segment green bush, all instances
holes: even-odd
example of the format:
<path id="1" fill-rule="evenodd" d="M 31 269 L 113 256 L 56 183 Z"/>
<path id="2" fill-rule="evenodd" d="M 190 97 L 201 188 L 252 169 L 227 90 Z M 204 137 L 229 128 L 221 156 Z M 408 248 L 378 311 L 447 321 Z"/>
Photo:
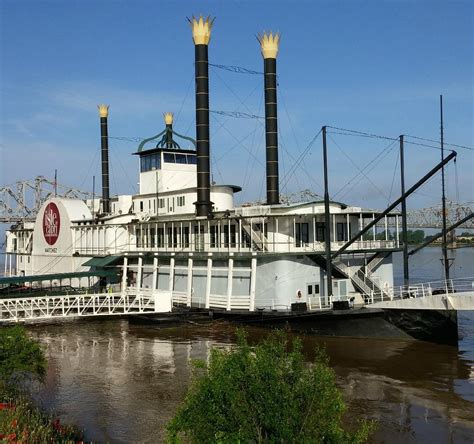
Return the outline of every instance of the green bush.
<path id="1" fill-rule="evenodd" d="M 9 394 L 18 390 L 19 386 L 27 379 L 33 379 L 42 380 L 45 374 L 46 368 L 46 360 L 43 351 L 38 343 L 28 336 L 25 329 L 21 326 L 17 325 L 12 327 L 0 327 L 0 393 Z"/>
<path id="2" fill-rule="evenodd" d="M 345 407 L 341 394 L 335 384 L 335 375 L 328 365 L 328 359 L 322 351 L 318 351 L 315 360 L 309 366 L 304 360 L 301 341 L 296 339 L 290 344 L 285 334 L 281 332 L 272 333 L 268 338 L 254 348 L 250 347 L 243 332 L 239 332 L 237 346 L 229 350 L 212 349 L 209 364 L 196 361 L 193 380 L 184 402 L 168 425 L 168 441 L 173 443 L 183 441 L 197 443 L 219 442 L 224 443 L 358 443 L 366 441 L 374 426 L 371 422 L 363 421 L 355 432 L 346 431 L 341 424 Z"/>

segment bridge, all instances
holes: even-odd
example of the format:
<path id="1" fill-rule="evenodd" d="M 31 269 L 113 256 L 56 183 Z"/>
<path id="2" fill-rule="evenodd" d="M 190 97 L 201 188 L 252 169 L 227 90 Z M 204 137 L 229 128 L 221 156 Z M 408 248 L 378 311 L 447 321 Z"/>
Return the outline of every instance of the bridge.
<path id="1" fill-rule="evenodd" d="M 86 199 L 92 197 L 91 193 L 58 184 L 53 180 L 47 179 L 41 175 L 32 180 L 19 181 L 12 185 L 0 187 L 0 223 L 16 223 L 26 220 L 34 220 L 42 204 L 52 196 Z M 441 204 L 435 206 L 426 208 L 409 210 L 407 216 L 407 223 L 410 228 L 427 228 L 442 229 L 442 211 Z M 474 211 L 474 202 L 458 203 L 447 201 L 447 216 L 448 226 L 456 223 Z M 281 203 L 287 203 L 323 199 L 319 195 L 309 190 L 304 190 L 293 194 L 281 196 Z M 462 228 L 474 229 L 474 218 L 462 224 Z"/>
<path id="2" fill-rule="evenodd" d="M 48 179 L 42 176 L 38 176 L 32 180 L 19 181 L 14 184 L 0 187 L 0 223 L 17 223 L 24 220 L 30 220 L 34 221 L 39 210 L 44 202 L 50 198 L 55 196 L 60 197 L 85 199 L 93 197 L 91 193 L 58 184 L 55 180 Z"/>

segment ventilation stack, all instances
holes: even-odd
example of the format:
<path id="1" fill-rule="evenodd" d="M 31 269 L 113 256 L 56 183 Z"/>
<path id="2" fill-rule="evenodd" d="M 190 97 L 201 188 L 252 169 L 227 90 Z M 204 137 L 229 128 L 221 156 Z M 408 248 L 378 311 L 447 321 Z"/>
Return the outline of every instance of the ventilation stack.
<path id="1" fill-rule="evenodd" d="M 279 204 L 278 140 L 277 109 L 277 89 L 276 60 L 280 36 L 278 33 L 273 34 L 272 32 L 257 36 L 261 46 L 261 52 L 264 59 L 264 76 L 265 98 L 265 119 L 266 141 L 266 172 L 267 194 L 267 205 Z"/>
<path id="2" fill-rule="evenodd" d="M 193 39 L 195 46 L 195 74 L 196 96 L 196 130 L 197 152 L 197 202 L 195 203 L 197 216 L 212 217 L 212 208 L 213 204 L 210 200 L 210 165 L 209 154 L 210 150 L 209 123 L 209 90 L 208 67 L 208 48 L 214 19 L 207 17 L 205 20 L 201 15 L 199 19 L 194 17 L 188 19 L 192 29 Z"/>
<path id="3" fill-rule="evenodd" d="M 102 212 L 106 214 L 110 213 L 110 204 L 109 181 L 109 177 L 108 134 L 108 118 L 109 106 L 102 104 L 98 106 L 100 119 L 101 135 L 101 151 L 102 173 Z"/>

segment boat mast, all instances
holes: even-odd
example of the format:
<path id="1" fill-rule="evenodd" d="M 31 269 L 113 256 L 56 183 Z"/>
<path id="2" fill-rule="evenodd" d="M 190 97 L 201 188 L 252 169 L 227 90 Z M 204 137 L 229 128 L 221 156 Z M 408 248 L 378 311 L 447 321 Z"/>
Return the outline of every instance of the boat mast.
<path id="1" fill-rule="evenodd" d="M 443 257 L 442 259 L 444 267 L 445 276 L 445 280 L 449 282 L 450 274 L 450 265 L 448 257 L 447 246 L 447 235 L 446 212 L 446 207 L 445 184 L 445 175 L 444 164 L 442 168 L 441 174 L 442 178 L 442 253 Z M 443 113 L 443 97 L 444 96 L 440 95 L 440 134 L 441 156 L 441 161 L 445 160 L 444 159 L 444 136 Z"/>
<path id="2" fill-rule="evenodd" d="M 325 243 L 326 263 L 327 285 L 327 289 L 326 294 L 328 297 L 332 296 L 332 263 L 330 237 L 331 237 L 330 220 L 330 205 L 328 187 L 328 178 L 327 155 L 326 125 L 322 127 L 323 145 L 323 157 L 324 179 L 324 193 L 325 215 Z"/>
<path id="3" fill-rule="evenodd" d="M 402 231 L 403 253 L 403 260 L 404 282 L 404 286 L 408 288 L 409 282 L 409 275 L 408 252 L 408 246 L 407 223 L 407 213 L 406 204 L 405 189 L 404 166 L 404 136 L 400 134 L 399 138 L 400 144 L 400 163 L 401 185 L 401 193 L 402 199 L 401 203 L 402 215 Z"/>

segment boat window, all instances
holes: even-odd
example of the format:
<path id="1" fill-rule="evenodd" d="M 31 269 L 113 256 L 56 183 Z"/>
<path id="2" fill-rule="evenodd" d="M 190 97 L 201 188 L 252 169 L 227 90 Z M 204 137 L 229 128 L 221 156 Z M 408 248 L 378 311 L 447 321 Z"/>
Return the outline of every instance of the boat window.
<path id="1" fill-rule="evenodd" d="M 186 164 L 186 155 L 184 154 L 177 154 L 179 153 L 175 154 L 176 162 L 178 164 Z"/>
<path id="2" fill-rule="evenodd" d="M 165 237 L 164 233 L 164 229 L 163 227 L 159 227 L 157 231 L 157 247 L 159 248 L 163 248 L 165 243 L 164 241 Z"/>
<path id="3" fill-rule="evenodd" d="M 185 248 L 189 248 L 190 241 L 189 240 L 189 226 L 185 226 L 184 228 L 183 226 L 182 237 L 182 247 Z"/>
<path id="4" fill-rule="evenodd" d="M 312 285 L 308 285 L 307 289 L 307 293 L 308 295 L 312 295 L 312 291 L 313 287 Z"/>
<path id="5" fill-rule="evenodd" d="M 163 158 L 165 163 L 175 163 L 175 154 L 173 153 L 164 153 Z"/>
<path id="6" fill-rule="evenodd" d="M 320 242 L 324 242 L 325 240 L 325 223 L 321 222 L 317 222 L 316 225 L 316 240 Z"/>
<path id="7" fill-rule="evenodd" d="M 219 226 L 215 225 L 211 225 L 210 228 L 210 247 L 212 248 L 216 248 L 220 247 L 219 232 Z"/>
<path id="8" fill-rule="evenodd" d="M 160 169 L 161 163 L 160 157 L 160 153 L 156 153 L 154 154 L 144 155 L 140 157 L 140 170 L 141 172 L 145 172 L 153 170 Z"/>
<path id="9" fill-rule="evenodd" d="M 337 241 L 347 241 L 347 223 L 337 223 L 336 229 L 337 233 Z"/>
<path id="10" fill-rule="evenodd" d="M 304 246 L 304 245 L 309 243 L 309 224 L 307 223 L 296 223 L 295 226 L 295 235 L 296 247 Z"/>
<path id="11" fill-rule="evenodd" d="M 187 154 L 187 163 L 190 164 L 197 164 L 197 159 L 196 155 L 192 154 Z"/>

